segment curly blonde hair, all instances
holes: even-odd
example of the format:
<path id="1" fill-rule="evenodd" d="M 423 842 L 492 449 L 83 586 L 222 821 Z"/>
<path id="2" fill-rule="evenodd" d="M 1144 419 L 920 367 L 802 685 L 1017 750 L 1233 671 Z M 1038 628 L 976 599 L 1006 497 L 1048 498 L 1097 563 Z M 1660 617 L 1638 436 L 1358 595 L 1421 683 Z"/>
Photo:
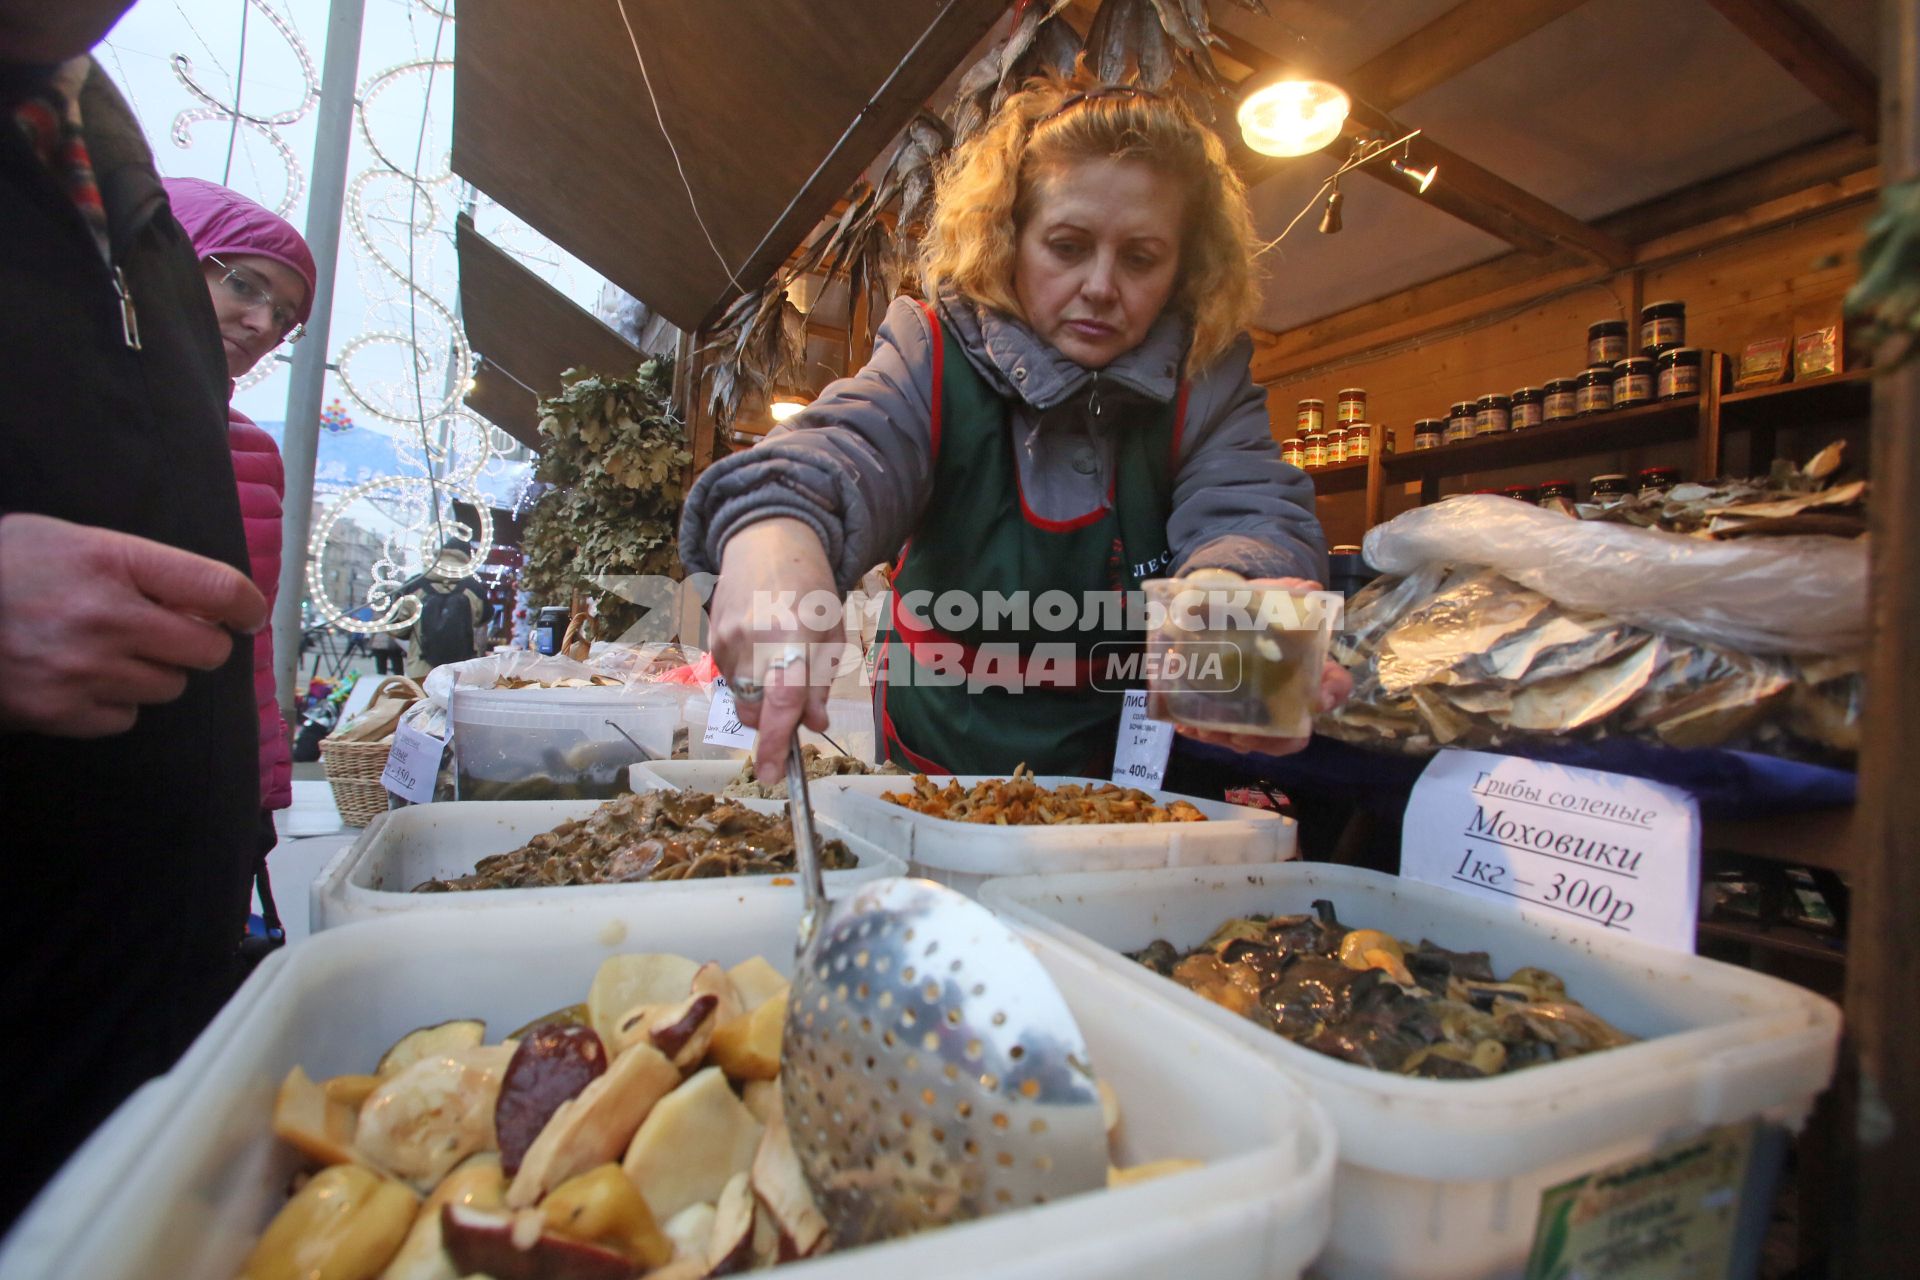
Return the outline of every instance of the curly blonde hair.
<path id="1" fill-rule="evenodd" d="M 1097 93 L 1061 79 L 1037 80 L 1009 98 L 983 129 L 957 150 L 938 172 L 934 211 L 920 250 L 920 279 L 930 301 L 947 287 L 976 302 L 1025 319 L 1013 287 L 1017 239 L 1034 206 L 1040 181 L 1074 164 L 1093 159 L 1139 160 L 1176 181 L 1183 195 L 1184 217 L 1179 278 L 1168 305 L 1191 321 L 1190 367 L 1201 370 L 1214 361 L 1249 323 L 1259 298 L 1253 264 L 1256 240 L 1244 184 L 1231 167 L 1222 140 L 1177 99 L 1133 92 Z M 1067 106 L 1067 100 L 1079 91 L 1091 94 Z"/>

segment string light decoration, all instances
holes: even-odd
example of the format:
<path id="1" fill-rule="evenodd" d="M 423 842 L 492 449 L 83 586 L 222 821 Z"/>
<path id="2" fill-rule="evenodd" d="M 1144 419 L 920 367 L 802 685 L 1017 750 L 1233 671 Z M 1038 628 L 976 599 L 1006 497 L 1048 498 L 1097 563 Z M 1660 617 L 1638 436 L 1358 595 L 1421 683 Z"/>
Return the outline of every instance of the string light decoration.
<path id="1" fill-rule="evenodd" d="M 286 43 L 298 65 L 303 87 L 299 103 L 285 110 L 261 114 L 240 110 L 240 85 L 234 84 L 235 103 L 229 104 L 202 85 L 195 77 L 192 60 L 185 54 L 175 53 L 170 60 L 176 79 L 203 106 L 184 109 L 174 117 L 169 136 L 178 148 L 191 149 L 195 126 L 211 122 L 231 129 L 241 125 L 267 142 L 285 165 L 286 181 L 280 200 L 272 208 L 284 218 L 296 208 L 305 189 L 305 176 L 297 158 L 278 130 L 301 121 L 320 100 L 319 77 L 307 45 L 284 17 L 263 0 L 244 0 L 245 5 L 261 15 Z"/>

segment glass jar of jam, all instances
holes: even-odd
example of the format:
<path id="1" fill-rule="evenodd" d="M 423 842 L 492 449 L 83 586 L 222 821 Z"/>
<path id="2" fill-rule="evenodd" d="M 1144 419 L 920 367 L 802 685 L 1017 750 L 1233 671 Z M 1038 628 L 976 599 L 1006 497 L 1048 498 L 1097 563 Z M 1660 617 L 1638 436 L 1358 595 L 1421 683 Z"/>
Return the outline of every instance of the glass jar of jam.
<path id="1" fill-rule="evenodd" d="M 1612 366 L 1596 365 L 1582 372 L 1576 379 L 1576 413 L 1580 416 L 1609 412 L 1613 407 L 1613 390 L 1614 370 Z"/>
<path id="2" fill-rule="evenodd" d="M 1511 403 L 1509 397 L 1503 394 L 1489 394 L 1481 397 L 1477 403 L 1475 416 L 1474 435 L 1481 436 L 1505 433 L 1510 429 L 1510 417 Z"/>
<path id="3" fill-rule="evenodd" d="M 1508 486 L 1499 491 L 1506 497 L 1530 504 L 1537 504 L 1539 497 L 1539 492 L 1537 487 L 1523 484 Z"/>
<path id="4" fill-rule="evenodd" d="M 1587 356 L 1589 366 L 1610 365 L 1628 354 L 1628 323 L 1623 319 L 1597 322 L 1589 326 Z"/>
<path id="5" fill-rule="evenodd" d="M 1550 423 L 1570 419 L 1578 415 L 1576 380 L 1571 378 L 1552 379 L 1545 384 L 1543 400 L 1543 421 Z"/>
<path id="6" fill-rule="evenodd" d="M 1685 346 L 1685 304 L 1681 301 L 1668 300 L 1650 303 L 1643 307 L 1641 313 L 1640 338 L 1641 354 L 1655 358 L 1667 350 Z"/>
<path id="7" fill-rule="evenodd" d="M 1648 497 L 1668 492 L 1678 483 L 1680 476 L 1677 468 L 1658 466 L 1643 469 L 1638 474 L 1638 492 L 1640 497 Z"/>
<path id="8" fill-rule="evenodd" d="M 1328 444 L 1326 434 L 1320 431 L 1313 431 L 1304 436 L 1305 468 L 1310 469 L 1325 467 L 1328 459 Z"/>
<path id="9" fill-rule="evenodd" d="M 1283 462 L 1297 468 L 1304 468 L 1306 461 L 1306 447 L 1304 438 L 1295 437 L 1284 440 L 1281 444 L 1281 454 Z"/>
<path id="10" fill-rule="evenodd" d="M 1349 425 L 1347 429 L 1347 457 L 1349 461 L 1361 460 L 1370 456 L 1372 449 L 1372 425 L 1364 422 L 1357 422 Z"/>
<path id="11" fill-rule="evenodd" d="M 1575 514 L 1576 486 L 1571 479 L 1542 481 L 1537 493 L 1537 503 L 1541 508 L 1555 511 L 1571 516 Z"/>
<path id="12" fill-rule="evenodd" d="M 1621 360 L 1614 365 L 1613 405 L 1616 410 L 1652 403 L 1655 392 L 1655 362 L 1651 357 L 1637 356 Z"/>
<path id="13" fill-rule="evenodd" d="M 1700 348 L 1676 347 L 1662 352 L 1657 360 L 1657 397 L 1663 401 L 1697 395 L 1701 388 L 1703 353 Z"/>
<path id="14" fill-rule="evenodd" d="M 1523 387 L 1513 392 L 1510 398 L 1510 408 L 1509 425 L 1512 430 L 1519 430 L 1542 425 L 1544 418 L 1544 394 L 1539 387 Z"/>
<path id="15" fill-rule="evenodd" d="M 1625 474 L 1608 473 L 1594 476 L 1590 479 L 1590 503 L 1603 508 L 1613 506 L 1625 501 L 1633 492 L 1632 483 Z"/>
<path id="16" fill-rule="evenodd" d="M 1439 447 L 1446 440 L 1447 421 L 1442 419 L 1421 419 L 1413 423 L 1413 449 L 1417 451 Z"/>
<path id="17" fill-rule="evenodd" d="M 1348 461 L 1348 429 L 1342 426 L 1335 426 L 1325 431 L 1325 458 L 1327 466 L 1337 465 Z"/>
<path id="18" fill-rule="evenodd" d="M 1458 402 L 1451 406 L 1445 434 L 1445 441 L 1451 443 L 1470 438 L 1474 433 L 1476 414 L 1476 405 L 1472 402 Z"/>
<path id="19" fill-rule="evenodd" d="M 1356 388 L 1341 389 L 1337 394 L 1336 407 L 1336 421 L 1345 426 L 1365 421 L 1367 416 L 1367 394 L 1364 389 Z"/>
<path id="20" fill-rule="evenodd" d="M 1296 423 L 1298 432 L 1304 437 L 1311 434 L 1323 432 L 1325 428 L 1325 408 L 1324 401 L 1319 399 L 1301 399 L 1297 405 Z"/>

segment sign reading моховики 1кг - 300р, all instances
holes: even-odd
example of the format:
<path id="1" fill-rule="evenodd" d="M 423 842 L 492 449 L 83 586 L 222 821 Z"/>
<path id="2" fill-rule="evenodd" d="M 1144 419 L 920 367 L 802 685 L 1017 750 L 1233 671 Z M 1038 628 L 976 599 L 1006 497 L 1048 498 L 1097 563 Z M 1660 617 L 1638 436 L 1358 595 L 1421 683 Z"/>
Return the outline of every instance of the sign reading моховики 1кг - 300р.
<path id="1" fill-rule="evenodd" d="M 1445 751 L 1436 756 L 1417 783 L 1404 820 L 1401 871 L 1404 876 L 1461 892 L 1505 909 L 1556 923 L 1571 921 L 1692 954 L 1698 898 L 1700 827 L 1697 805 L 1686 791 L 1638 778 L 1483 752 Z"/>

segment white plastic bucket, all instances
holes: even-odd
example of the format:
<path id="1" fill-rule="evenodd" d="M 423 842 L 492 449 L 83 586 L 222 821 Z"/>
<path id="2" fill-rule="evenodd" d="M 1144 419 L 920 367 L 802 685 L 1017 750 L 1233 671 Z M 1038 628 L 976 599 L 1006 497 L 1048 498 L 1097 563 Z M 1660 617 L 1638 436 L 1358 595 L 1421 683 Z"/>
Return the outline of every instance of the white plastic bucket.
<path id="1" fill-rule="evenodd" d="M 586 817 L 600 807 L 597 801 L 453 803 L 406 807 L 378 816 L 352 845 L 330 862 L 312 884 L 310 916 L 313 933 L 378 915 L 485 911 L 550 902 L 569 902 L 579 895 L 627 898 L 668 894 L 709 896 L 768 881 L 770 876 L 721 877 L 644 883 L 416 894 L 410 890 L 424 881 L 468 874 L 480 858 L 514 849 L 563 822 Z M 864 881 L 906 873 L 902 859 L 820 817 L 819 834 L 846 841 L 860 863 L 856 868 L 824 873 L 830 894 Z M 785 811 L 779 802 L 745 801 L 744 806 L 765 811 Z"/>
<path id="2" fill-rule="evenodd" d="M 1731 966 L 1617 939 L 1587 927 L 1523 921 L 1446 890 L 1354 868 L 1296 863 L 1257 871 L 1169 870 L 995 881 L 981 897 L 1008 918 L 1081 947 L 1117 975 L 1220 1027 L 1293 1073 L 1335 1121 L 1340 1147 L 1333 1235 L 1315 1272 L 1334 1279 L 1508 1280 L 1522 1275 L 1544 1189 L 1714 1127 L 1756 1119 L 1796 1129 L 1833 1073 L 1840 1014 L 1833 1004 L 1787 983 Z M 1305 914 L 1315 899 L 1331 900 L 1342 922 L 1458 950 L 1486 950 L 1497 974 L 1536 964 L 1562 976 L 1571 996 L 1643 1042 L 1480 1081 L 1418 1080 L 1346 1063 L 1294 1044 L 1121 956 L 1162 937 L 1182 949 L 1200 944 L 1226 919 L 1256 913 Z M 1743 1203 L 1741 1249 L 1755 1250 L 1769 1206 Z M 1754 1157 L 1756 1186 L 1780 1153 L 1777 1140 Z"/>
<path id="3" fill-rule="evenodd" d="M 491 1037 L 584 995 L 600 961 L 618 950 L 658 949 L 731 964 L 756 953 L 788 969 L 801 908 L 801 892 L 760 887 L 708 897 L 696 913 L 668 897 L 590 900 L 477 915 L 457 912 L 372 921 L 318 936 L 268 959 L 249 982 L 258 994 L 225 1010 L 175 1069 L 180 1083 L 163 1122 L 91 1196 L 90 1228 L 55 1256 L 16 1258 L 7 1280 L 86 1276 L 90 1280 L 229 1280 L 284 1197 L 298 1159 L 269 1132 L 276 1085 L 295 1064 L 315 1077 L 367 1070 L 387 1045 L 411 1028 L 457 1016 L 484 1016 Z M 1120 1156 L 1125 1164 L 1179 1156 L 1205 1160 L 1204 1168 L 1117 1190 L 1104 1190 L 909 1239 L 779 1268 L 795 1280 L 1063 1280 L 1159 1280 L 1178 1275 L 1224 1280 L 1283 1280 L 1301 1275 L 1326 1236 L 1333 1155 L 1327 1118 L 1286 1074 L 1217 1030 L 1115 979 L 1106 968 L 1041 935 L 1028 939 L 1074 1010 L 1099 1072 L 1116 1090 L 1122 1109 Z"/>
<path id="4" fill-rule="evenodd" d="M 454 689 L 450 711 L 457 793 L 462 800 L 517 800 L 609 798 L 624 791 L 627 768 L 639 758 L 668 759 L 686 695 L 682 686 L 642 685 L 619 688 Z"/>

